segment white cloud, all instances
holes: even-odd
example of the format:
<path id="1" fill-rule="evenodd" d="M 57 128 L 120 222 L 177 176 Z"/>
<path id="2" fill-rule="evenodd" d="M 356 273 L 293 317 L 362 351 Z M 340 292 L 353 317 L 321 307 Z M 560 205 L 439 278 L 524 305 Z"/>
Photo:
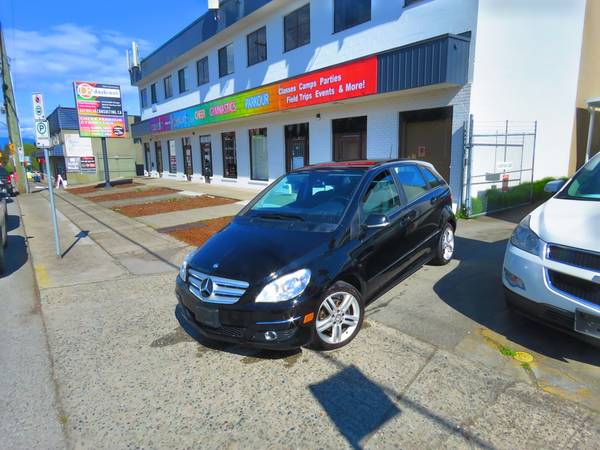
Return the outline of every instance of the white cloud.
<path id="1" fill-rule="evenodd" d="M 137 114 L 139 110 L 137 88 L 131 87 L 126 62 L 126 49 L 130 48 L 132 39 L 138 42 L 141 50 L 145 51 L 152 48 L 149 42 L 129 36 L 114 30 L 101 30 L 69 23 L 51 27 L 46 31 L 34 31 L 21 29 L 7 30 L 8 35 L 14 34 L 14 39 L 7 40 L 8 52 L 11 59 L 11 67 L 16 95 L 21 117 L 21 123 L 29 125 L 31 121 L 30 93 L 41 92 L 45 94 L 47 114 L 57 106 L 74 106 L 72 82 L 76 80 L 95 81 L 121 85 L 124 107 L 130 114 Z M 32 127 L 24 125 L 24 135 Z"/>

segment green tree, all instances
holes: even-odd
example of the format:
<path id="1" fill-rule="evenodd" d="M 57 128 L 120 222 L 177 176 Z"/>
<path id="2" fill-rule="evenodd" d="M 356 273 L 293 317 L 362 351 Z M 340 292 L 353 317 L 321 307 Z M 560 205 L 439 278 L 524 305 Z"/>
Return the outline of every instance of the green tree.
<path id="1" fill-rule="evenodd" d="M 29 143 L 25 143 L 24 146 L 24 154 L 31 157 L 32 165 L 31 163 L 31 168 L 36 171 L 39 170 L 39 165 L 37 159 L 38 158 L 35 158 L 34 154 L 37 150 L 36 146 L 33 144 Z"/>

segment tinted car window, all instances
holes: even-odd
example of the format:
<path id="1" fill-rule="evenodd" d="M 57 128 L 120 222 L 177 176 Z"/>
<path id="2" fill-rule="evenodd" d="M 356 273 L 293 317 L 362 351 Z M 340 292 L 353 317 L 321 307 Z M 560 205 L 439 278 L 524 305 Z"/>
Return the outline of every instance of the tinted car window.
<path id="1" fill-rule="evenodd" d="M 269 218 L 279 220 L 296 220 L 304 222 L 313 222 L 321 224 L 338 224 L 364 173 L 357 171 L 341 170 L 339 171 L 309 171 L 289 174 L 281 179 L 262 197 L 249 209 L 248 214 L 254 217 Z"/>
<path id="2" fill-rule="evenodd" d="M 386 170 L 375 177 L 371 183 L 364 197 L 363 206 L 364 216 L 367 217 L 372 214 L 387 214 L 392 211 L 400 205 L 399 193 L 397 189 L 396 185 L 390 172 Z"/>
<path id="3" fill-rule="evenodd" d="M 394 168 L 406 195 L 408 202 L 413 201 L 428 191 L 427 183 L 416 165 L 401 165 Z"/>
<path id="4" fill-rule="evenodd" d="M 439 186 L 443 184 L 442 180 L 441 180 L 431 172 L 428 168 L 424 167 L 421 166 L 420 168 L 425 179 L 428 183 L 430 188 L 434 188 Z"/>

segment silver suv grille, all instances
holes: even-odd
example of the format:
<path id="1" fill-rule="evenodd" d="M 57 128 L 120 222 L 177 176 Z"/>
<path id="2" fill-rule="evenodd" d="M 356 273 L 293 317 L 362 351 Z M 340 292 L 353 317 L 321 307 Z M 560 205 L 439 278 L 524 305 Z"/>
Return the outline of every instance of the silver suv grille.
<path id="1" fill-rule="evenodd" d="M 236 303 L 245 292 L 249 285 L 247 282 L 212 276 L 189 268 L 188 273 L 188 286 L 191 292 L 198 298 L 203 301 L 211 303 L 230 304 Z"/>

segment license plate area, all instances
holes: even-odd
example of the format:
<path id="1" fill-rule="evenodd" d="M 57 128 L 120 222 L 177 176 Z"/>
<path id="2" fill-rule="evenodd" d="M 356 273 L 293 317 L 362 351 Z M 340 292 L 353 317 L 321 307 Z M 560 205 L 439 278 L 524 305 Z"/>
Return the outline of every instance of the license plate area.
<path id="1" fill-rule="evenodd" d="M 192 311 L 196 320 L 199 324 L 213 328 L 219 328 L 221 325 L 219 318 L 219 312 L 217 309 L 205 307 L 201 305 L 194 305 Z"/>
<path id="2" fill-rule="evenodd" d="M 580 310 L 576 310 L 575 315 L 575 331 L 590 336 L 597 338 L 600 338 L 600 315 L 596 315 L 587 313 Z"/>

